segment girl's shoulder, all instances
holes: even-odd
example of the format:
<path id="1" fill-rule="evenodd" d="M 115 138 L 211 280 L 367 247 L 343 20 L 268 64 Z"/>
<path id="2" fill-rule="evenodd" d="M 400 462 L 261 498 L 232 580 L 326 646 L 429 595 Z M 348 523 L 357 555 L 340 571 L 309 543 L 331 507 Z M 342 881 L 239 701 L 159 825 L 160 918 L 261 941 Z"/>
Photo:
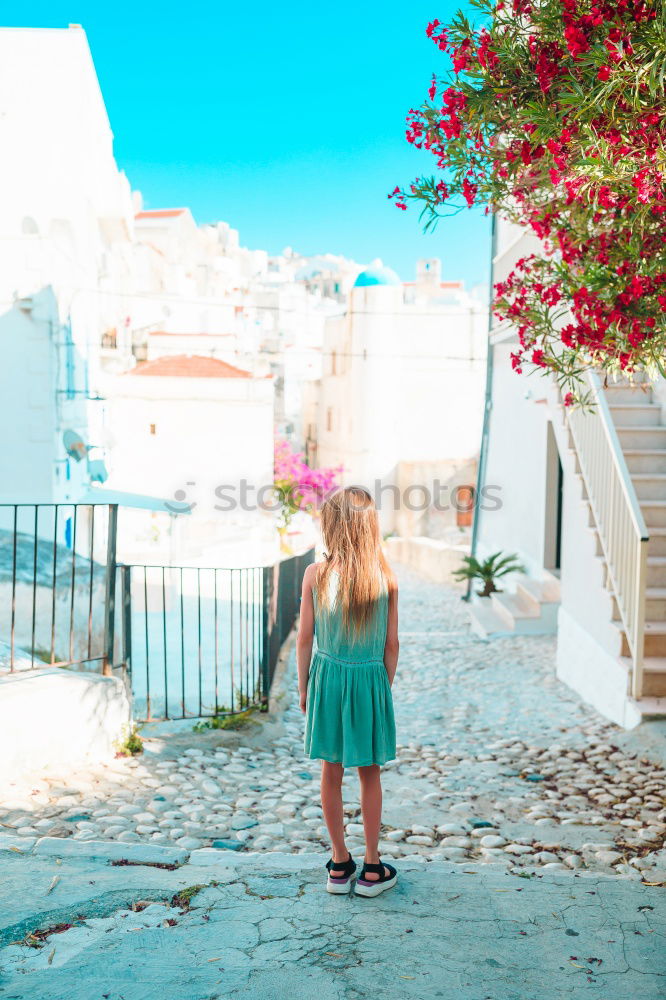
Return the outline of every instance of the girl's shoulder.
<path id="1" fill-rule="evenodd" d="M 320 566 L 323 564 L 314 562 L 308 565 L 305 570 L 303 576 L 303 582 L 307 585 L 314 585 Z"/>
<path id="2" fill-rule="evenodd" d="M 309 564 L 304 571 L 303 580 L 304 585 L 315 588 L 321 572 L 326 565 L 325 561 L 320 561 Z"/>

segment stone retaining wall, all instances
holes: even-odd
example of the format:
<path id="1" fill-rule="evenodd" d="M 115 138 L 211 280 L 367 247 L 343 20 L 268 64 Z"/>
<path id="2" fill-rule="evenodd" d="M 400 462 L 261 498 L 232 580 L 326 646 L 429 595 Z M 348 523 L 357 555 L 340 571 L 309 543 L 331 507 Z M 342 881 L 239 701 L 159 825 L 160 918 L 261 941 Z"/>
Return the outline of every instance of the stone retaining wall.
<path id="1" fill-rule="evenodd" d="M 458 585 L 452 576 L 453 572 L 461 566 L 463 557 L 469 554 L 469 544 L 451 544 L 445 541 L 419 536 L 414 538 L 390 537 L 385 541 L 389 560 L 403 563 L 434 582 Z"/>
<path id="2" fill-rule="evenodd" d="M 34 771 L 45 763 L 52 765 L 72 764 L 78 766 L 86 762 L 106 760 L 115 753 L 114 742 L 122 737 L 131 717 L 131 707 L 125 684 L 121 679 L 88 672 L 71 671 L 61 668 L 47 668 L 13 673 L 0 677 L 0 790 L 11 780 L 16 782 L 22 772 Z"/>

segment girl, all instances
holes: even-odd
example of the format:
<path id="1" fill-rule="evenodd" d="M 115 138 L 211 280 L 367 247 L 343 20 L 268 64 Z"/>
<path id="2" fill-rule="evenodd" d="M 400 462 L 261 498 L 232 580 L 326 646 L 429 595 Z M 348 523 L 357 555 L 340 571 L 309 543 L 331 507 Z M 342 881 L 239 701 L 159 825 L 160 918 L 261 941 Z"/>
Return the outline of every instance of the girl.
<path id="1" fill-rule="evenodd" d="M 377 512 L 370 494 L 362 488 L 348 487 L 335 492 L 322 506 L 321 525 L 326 554 L 323 562 L 309 566 L 304 574 L 297 648 L 300 707 L 306 715 L 305 754 L 322 760 L 321 785 L 322 810 L 332 843 L 332 856 L 326 866 L 328 870 L 327 890 L 332 893 L 349 893 L 356 866 L 345 844 L 342 783 L 344 767 L 357 767 L 361 786 L 361 804 L 366 848 L 363 868 L 354 888 L 357 895 L 375 896 L 397 884 L 396 868 L 380 862 L 378 848 L 382 802 L 380 766 L 397 755 L 391 686 L 396 672 L 399 648 L 396 581 L 383 554 Z M 312 658 L 313 637 L 318 645 Z"/>

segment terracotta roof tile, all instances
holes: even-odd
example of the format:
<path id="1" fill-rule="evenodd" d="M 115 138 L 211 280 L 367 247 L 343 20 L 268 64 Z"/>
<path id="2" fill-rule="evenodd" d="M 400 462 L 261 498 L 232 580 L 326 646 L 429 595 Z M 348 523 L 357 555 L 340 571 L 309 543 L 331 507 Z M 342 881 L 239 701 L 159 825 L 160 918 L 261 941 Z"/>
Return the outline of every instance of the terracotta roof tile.
<path id="1" fill-rule="evenodd" d="M 252 378 L 252 374 L 218 359 L 202 356 L 175 355 L 160 357 L 153 360 L 139 363 L 136 367 L 125 374 L 132 376 L 156 376 L 202 378 Z"/>
<path id="2" fill-rule="evenodd" d="M 184 208 L 176 208 L 178 209 L 144 210 L 135 214 L 135 219 L 139 220 L 144 219 L 151 219 L 174 218 L 185 213 L 188 210 Z"/>

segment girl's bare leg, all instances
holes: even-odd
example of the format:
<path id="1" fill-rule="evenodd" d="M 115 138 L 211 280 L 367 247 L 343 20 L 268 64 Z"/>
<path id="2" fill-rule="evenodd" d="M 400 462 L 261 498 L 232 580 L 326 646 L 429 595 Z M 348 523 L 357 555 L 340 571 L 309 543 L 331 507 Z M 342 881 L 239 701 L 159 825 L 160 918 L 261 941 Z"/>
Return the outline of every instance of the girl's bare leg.
<path id="1" fill-rule="evenodd" d="M 361 791 L 360 797 L 366 846 L 365 861 L 370 864 L 379 864 L 378 843 L 381 823 L 382 803 L 382 793 L 380 768 L 377 764 L 358 768 Z M 370 880 L 375 880 L 380 876 L 369 872 L 366 877 Z"/>
<path id="2" fill-rule="evenodd" d="M 342 765 L 322 760 L 321 781 L 321 798 L 323 815 L 331 840 L 333 861 L 342 863 L 348 860 L 349 854 L 345 841 L 343 804 L 342 797 L 342 782 L 344 770 Z"/>

